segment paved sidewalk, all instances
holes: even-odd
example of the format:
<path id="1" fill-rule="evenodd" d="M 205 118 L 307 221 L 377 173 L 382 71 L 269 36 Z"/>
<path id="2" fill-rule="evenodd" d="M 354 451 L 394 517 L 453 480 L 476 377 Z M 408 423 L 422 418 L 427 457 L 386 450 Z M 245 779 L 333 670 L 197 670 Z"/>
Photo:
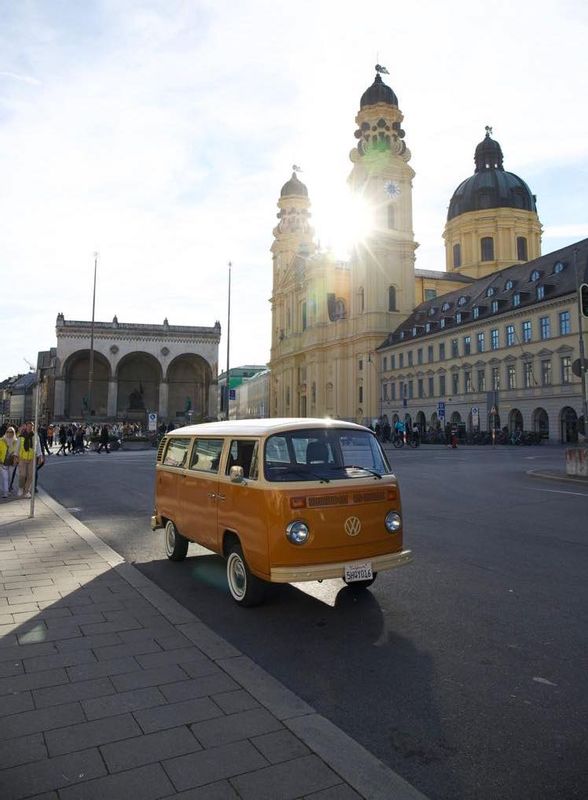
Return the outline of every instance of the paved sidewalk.
<path id="1" fill-rule="evenodd" d="M 145 800 L 173 797 L 196 800 L 427 800 L 417 790 L 219 636 L 119 556 L 63 508 L 41 491 L 36 500 L 35 519 L 28 519 L 30 500 L 3 501 L 0 511 L 0 799 L 85 800 L 135 797 Z"/>

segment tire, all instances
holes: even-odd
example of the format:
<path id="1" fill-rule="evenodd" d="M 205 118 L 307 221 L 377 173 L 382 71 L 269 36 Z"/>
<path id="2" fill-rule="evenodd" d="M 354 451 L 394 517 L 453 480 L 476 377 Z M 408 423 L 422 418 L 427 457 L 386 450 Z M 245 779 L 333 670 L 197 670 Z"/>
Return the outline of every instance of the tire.
<path id="1" fill-rule="evenodd" d="M 393 440 L 393 446 L 396 448 L 401 448 L 404 446 L 404 442 L 402 438 L 396 436 Z"/>
<path id="2" fill-rule="evenodd" d="M 251 573 L 244 558 L 242 550 L 239 544 L 235 543 L 230 548 L 226 564 L 228 588 L 233 599 L 239 606 L 248 607 L 260 604 L 263 600 L 265 589 L 264 582 Z"/>
<path id="3" fill-rule="evenodd" d="M 164 541 L 167 558 L 173 561 L 181 561 L 185 559 L 187 553 L 189 541 L 179 533 L 173 521 L 168 520 L 164 530 Z"/>
<path id="4" fill-rule="evenodd" d="M 347 587 L 349 587 L 353 591 L 359 592 L 367 589 L 373 584 L 377 577 L 377 573 L 374 573 L 373 578 L 365 580 L 350 582 L 345 581 Z"/>

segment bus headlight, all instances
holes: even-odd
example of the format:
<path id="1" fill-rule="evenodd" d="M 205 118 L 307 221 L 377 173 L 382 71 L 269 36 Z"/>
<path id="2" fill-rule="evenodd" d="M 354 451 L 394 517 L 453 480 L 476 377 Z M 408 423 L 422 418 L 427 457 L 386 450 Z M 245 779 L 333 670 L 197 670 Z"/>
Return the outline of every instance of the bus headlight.
<path id="1" fill-rule="evenodd" d="M 401 526 L 401 518 L 399 514 L 395 512 L 390 512 L 386 515 L 385 522 L 385 526 L 388 532 L 393 533 L 397 532 Z"/>
<path id="2" fill-rule="evenodd" d="M 302 545 L 308 540 L 309 534 L 309 527 L 302 521 L 298 520 L 290 523 L 286 529 L 286 536 L 291 543 L 298 545 Z"/>

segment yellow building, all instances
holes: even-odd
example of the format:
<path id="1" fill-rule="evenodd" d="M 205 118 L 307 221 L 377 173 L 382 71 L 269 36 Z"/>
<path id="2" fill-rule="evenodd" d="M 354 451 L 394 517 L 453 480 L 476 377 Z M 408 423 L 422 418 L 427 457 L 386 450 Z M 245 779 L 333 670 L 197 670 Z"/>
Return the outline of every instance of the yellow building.
<path id="1" fill-rule="evenodd" d="M 317 252 L 310 223 L 310 203 L 307 189 L 294 172 L 291 178 L 282 188 L 279 201 L 278 226 L 274 229 L 273 260 L 271 375 L 271 416 L 321 416 L 326 414 L 342 418 L 365 421 L 377 405 L 379 383 L 374 361 L 375 351 L 386 335 L 411 313 L 415 300 L 414 252 L 417 246 L 412 229 L 412 180 L 415 174 L 409 164 L 411 154 L 404 140 L 403 119 L 396 95 L 383 81 L 379 70 L 374 82 L 362 96 L 356 120 L 357 145 L 349 154 L 353 165 L 349 179 L 351 191 L 372 211 L 372 226 L 369 234 L 356 247 L 350 262 L 334 262 L 329 256 Z"/>
<path id="2" fill-rule="evenodd" d="M 295 172 L 282 188 L 272 250 L 273 268 L 270 416 L 331 416 L 362 422 L 408 416 L 425 430 L 450 422 L 485 431 L 494 406 L 493 424 L 541 432 L 564 441 L 574 440 L 582 410 L 582 385 L 573 368 L 579 353 L 575 265 L 585 271 L 587 242 L 581 242 L 548 256 L 541 256 L 541 227 L 536 208 L 536 198 L 522 178 L 504 170 L 502 148 L 491 136 L 490 127 L 474 151 L 475 173 L 459 184 L 450 201 L 445 231 L 446 272 L 414 269 L 416 244 L 412 227 L 412 170 L 396 94 L 382 81 L 380 66 L 375 79 L 361 98 L 355 134 L 357 145 L 349 154 L 353 165 L 348 181 L 352 194 L 371 210 L 370 232 L 356 245 L 349 262 L 338 262 L 316 249 L 308 191 Z M 447 412 L 444 420 L 439 418 L 440 406 Z"/>

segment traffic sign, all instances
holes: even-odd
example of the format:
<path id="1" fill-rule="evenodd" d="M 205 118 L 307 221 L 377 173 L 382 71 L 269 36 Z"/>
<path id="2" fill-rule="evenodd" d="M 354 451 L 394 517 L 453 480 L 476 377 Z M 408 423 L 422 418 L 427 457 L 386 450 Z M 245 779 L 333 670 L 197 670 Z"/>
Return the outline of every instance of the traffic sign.
<path id="1" fill-rule="evenodd" d="M 148 430 L 151 432 L 156 431 L 157 427 L 157 419 L 158 415 L 154 412 L 150 412 L 148 415 Z"/>
<path id="2" fill-rule="evenodd" d="M 438 404 L 438 417 L 441 418 L 445 418 L 445 402 L 443 401 L 439 401 Z"/>

